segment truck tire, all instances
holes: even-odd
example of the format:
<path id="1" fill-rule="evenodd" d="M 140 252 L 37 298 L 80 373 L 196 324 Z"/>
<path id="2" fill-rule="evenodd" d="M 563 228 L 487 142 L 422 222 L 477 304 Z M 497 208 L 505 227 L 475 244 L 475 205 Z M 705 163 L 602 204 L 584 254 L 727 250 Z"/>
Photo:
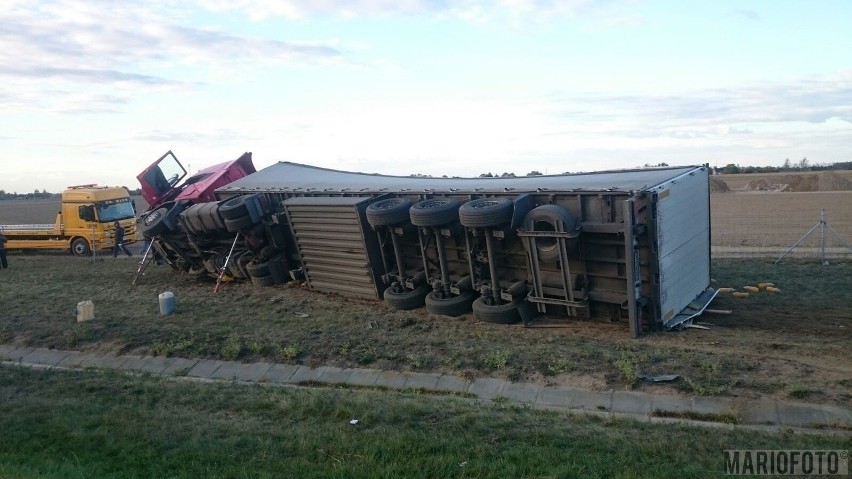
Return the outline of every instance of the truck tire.
<path id="1" fill-rule="evenodd" d="M 394 291 L 392 286 L 385 290 L 383 295 L 385 303 L 392 309 L 399 310 L 410 310 L 418 308 L 424 305 L 425 299 L 430 291 L 429 285 L 423 284 L 412 290 L 405 290 L 399 293 Z"/>
<path id="2" fill-rule="evenodd" d="M 264 276 L 255 276 L 251 277 L 252 284 L 259 286 L 270 286 L 274 284 L 274 281 L 271 275 L 266 275 Z"/>
<path id="3" fill-rule="evenodd" d="M 248 274 L 251 278 L 262 276 L 266 276 L 270 275 L 270 270 L 269 266 L 268 261 L 264 261 L 259 263 L 250 263 L 246 265 L 246 270 Z"/>
<path id="4" fill-rule="evenodd" d="M 454 222 L 459 218 L 459 201 L 452 198 L 435 198 L 422 201 L 415 204 L 409 209 L 410 218 L 412 223 L 417 226 L 439 226 Z"/>
<path id="5" fill-rule="evenodd" d="M 409 211 L 412 205 L 411 201 L 406 198 L 388 198 L 390 199 L 381 200 L 371 204 L 366 208 L 366 215 L 368 222 L 371 226 L 389 226 L 407 222 L 409 219 Z"/>
<path id="6" fill-rule="evenodd" d="M 459 210 L 459 216 L 461 224 L 466 227 L 475 228 L 484 228 L 502 225 L 511 221 L 513 212 L 513 200 L 506 198 L 481 198 L 464 203 Z"/>
<path id="7" fill-rule="evenodd" d="M 91 250 L 88 242 L 86 239 L 77 237 L 71 243 L 70 251 L 73 255 L 83 257 L 91 255 Z"/>
<path id="8" fill-rule="evenodd" d="M 242 231 L 242 230 L 251 226 L 254 224 L 250 216 L 246 215 L 246 216 L 235 219 L 225 219 L 224 221 L 225 229 L 229 232 L 236 233 Z"/>
<path id="9" fill-rule="evenodd" d="M 505 304 L 491 305 L 486 304 L 480 296 L 473 303 L 472 308 L 475 316 L 478 320 L 489 323 L 498 324 L 512 324 L 520 321 L 521 317 L 518 309 L 519 301 L 514 301 Z"/>
<path id="10" fill-rule="evenodd" d="M 524 228 L 528 231 L 560 231 L 571 232 L 576 230 L 577 224 L 576 219 L 565 209 L 557 205 L 542 205 L 531 210 L 524 219 Z M 560 258 L 559 242 L 556 238 L 536 237 L 534 242 L 539 260 L 543 262 L 555 262 Z M 566 240 L 566 248 L 570 251 L 576 249 L 577 239 Z"/>
<path id="11" fill-rule="evenodd" d="M 143 236 L 149 239 L 168 230 L 168 226 L 165 220 L 168 213 L 168 208 L 158 208 L 145 216 L 140 224 Z"/>
<path id="12" fill-rule="evenodd" d="M 454 317 L 463 315 L 471 311 L 474 295 L 471 290 L 463 291 L 460 295 L 444 299 L 438 297 L 433 290 L 425 298 L 425 303 L 427 311 L 432 314 Z"/>
<path id="13" fill-rule="evenodd" d="M 233 220 L 241 218 L 249 214 L 248 209 L 245 203 L 251 195 L 243 195 L 234 197 L 224 201 L 219 206 L 219 213 L 225 220 Z"/>

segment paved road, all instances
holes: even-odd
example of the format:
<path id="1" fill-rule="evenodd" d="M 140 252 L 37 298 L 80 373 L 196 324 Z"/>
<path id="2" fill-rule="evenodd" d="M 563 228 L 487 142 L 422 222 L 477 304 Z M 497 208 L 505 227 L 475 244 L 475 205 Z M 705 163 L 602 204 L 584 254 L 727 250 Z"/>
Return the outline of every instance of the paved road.
<path id="1" fill-rule="evenodd" d="M 147 372 L 163 376 L 212 380 L 238 381 L 297 386 L 301 384 L 343 384 L 356 387 L 381 387 L 400 390 L 417 390 L 444 394 L 453 393 L 486 401 L 503 400 L 539 408 L 598 415 L 628 417 L 647 422 L 683 422 L 714 427 L 760 429 L 773 431 L 791 429 L 806 432 L 852 435 L 852 409 L 839 406 L 777 400 L 716 397 L 686 397 L 625 390 L 594 391 L 571 387 L 556 387 L 527 383 L 517 383 L 495 378 L 481 378 L 470 380 L 446 374 L 390 371 L 371 369 L 326 367 L 310 368 L 302 365 L 267 363 L 248 363 L 214 360 L 177 358 L 103 355 L 68 350 L 40 349 L 0 343 L 0 359 L 4 367 L 22 366 L 40 368 L 108 368 L 132 372 Z"/>

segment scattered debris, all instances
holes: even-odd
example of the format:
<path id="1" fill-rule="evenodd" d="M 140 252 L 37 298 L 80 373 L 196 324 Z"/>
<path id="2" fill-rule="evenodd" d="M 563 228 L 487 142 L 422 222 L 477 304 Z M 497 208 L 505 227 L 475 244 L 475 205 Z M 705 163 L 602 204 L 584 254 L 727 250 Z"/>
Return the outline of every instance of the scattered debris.
<path id="1" fill-rule="evenodd" d="M 368 328 L 370 329 L 374 329 L 379 327 L 379 325 L 378 321 L 372 320 L 368 322 Z"/>
<path id="2" fill-rule="evenodd" d="M 718 287 L 717 292 L 721 294 L 729 293 L 733 293 L 735 290 L 734 288 L 724 287 L 723 288 L 719 288 Z"/>
<path id="3" fill-rule="evenodd" d="M 760 290 L 760 288 L 753 286 L 744 286 L 743 290 L 744 289 L 752 293 L 758 293 Z"/>
<path id="4" fill-rule="evenodd" d="M 769 293 L 773 294 L 775 293 L 779 293 L 782 291 L 779 289 L 771 286 L 766 288 L 766 292 Z"/>
<path id="5" fill-rule="evenodd" d="M 294 312 L 294 315 L 300 318 L 305 318 L 309 317 L 309 314 L 302 312 Z"/>
<path id="6" fill-rule="evenodd" d="M 770 282 L 762 282 L 757 284 L 758 288 L 762 290 L 771 287 L 775 286 L 775 284 Z"/>
<path id="7" fill-rule="evenodd" d="M 717 314 L 724 315 L 728 315 L 732 314 L 733 310 L 712 309 L 705 309 L 704 313 Z"/>
<path id="8" fill-rule="evenodd" d="M 747 298 L 749 297 L 749 293 L 743 292 L 735 292 L 731 295 L 734 297 L 739 298 Z"/>
<path id="9" fill-rule="evenodd" d="M 685 328 L 698 329 L 709 330 L 710 328 L 706 326 L 704 326 L 697 324 L 693 324 L 689 323 L 691 324 L 685 324 L 681 327 Z"/>
<path id="10" fill-rule="evenodd" d="M 465 467 L 467 463 L 467 461 L 462 461 L 464 462 L 459 463 L 459 467 Z"/>
<path id="11" fill-rule="evenodd" d="M 639 379 L 651 382 L 666 382 L 673 381 L 679 378 L 679 375 L 656 375 L 640 374 L 636 376 L 638 380 Z"/>
<path id="12" fill-rule="evenodd" d="M 359 420 L 357 419 L 352 419 L 348 422 L 352 425 L 355 425 L 359 423 Z"/>

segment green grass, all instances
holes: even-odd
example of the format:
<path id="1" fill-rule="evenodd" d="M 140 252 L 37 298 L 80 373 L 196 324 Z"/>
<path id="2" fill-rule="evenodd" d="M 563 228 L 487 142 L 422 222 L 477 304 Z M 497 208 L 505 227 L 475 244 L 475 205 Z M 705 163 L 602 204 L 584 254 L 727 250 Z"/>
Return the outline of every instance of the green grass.
<path id="1" fill-rule="evenodd" d="M 88 371 L 44 371 L 8 367 L 0 368 L 0 476 L 61 478 L 104 477 L 523 477 L 706 477 L 720 474 L 723 449 L 849 449 L 852 445 L 848 437 L 736 431 L 678 425 L 651 425 L 628 420 L 573 416 L 506 405 L 490 406 L 459 398 L 351 389 L 308 389 L 227 383 L 208 383 Z"/>
<path id="2" fill-rule="evenodd" d="M 392 311 L 379 302 L 317 293 L 298 286 L 255 287 L 249 283 L 230 284 L 214 295 L 212 281 L 174 272 L 166 266 L 151 266 L 135 287 L 131 283 L 136 261 L 124 258 L 95 261 L 63 255 L 11 255 L 11 269 L 2 271 L 0 294 L 0 342 L 40 347 L 247 361 L 267 361 L 348 367 L 444 372 L 467 377 L 497 376 L 521 381 L 558 375 L 590 377 L 607 387 L 624 388 L 636 374 L 680 374 L 676 387 L 689 394 L 786 394 L 784 384 L 795 384 L 810 392 L 808 400 L 848 403 L 850 388 L 834 375 L 820 375 L 821 367 L 841 361 L 849 365 L 848 345 L 852 340 L 852 317 L 844 291 L 852 290 L 852 264 L 787 263 L 777 266 L 770 261 L 723 260 L 713 261 L 714 286 L 740 286 L 765 281 L 775 282 L 783 293 L 775 295 L 759 294 L 744 301 L 721 295 L 711 307 L 735 310 L 730 316 L 705 316 L 699 320 L 712 322 L 711 330 L 648 334 L 639 340 L 630 339 L 628 324 L 589 320 L 563 320 L 563 328 L 529 328 L 479 323 L 470 314 L 456 320 L 427 314 L 424 310 Z M 95 303 L 95 321 L 76 324 L 73 310 L 82 299 Z M 171 316 L 159 315 L 158 295 L 164 291 L 174 291 L 178 310 Z M 656 388 L 648 383 L 636 382 L 634 388 Z M 783 385 L 779 388 L 765 382 L 770 379 Z"/>

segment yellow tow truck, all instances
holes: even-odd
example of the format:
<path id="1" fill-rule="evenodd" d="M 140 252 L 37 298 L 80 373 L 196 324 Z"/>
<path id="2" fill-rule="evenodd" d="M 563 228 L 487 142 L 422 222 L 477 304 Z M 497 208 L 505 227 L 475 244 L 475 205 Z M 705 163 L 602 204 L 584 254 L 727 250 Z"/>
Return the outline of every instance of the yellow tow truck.
<path id="1" fill-rule="evenodd" d="M 88 256 L 94 251 L 112 248 L 114 244 L 114 222 L 118 221 L 125 230 L 124 243 L 131 243 L 136 241 L 135 207 L 127 189 L 123 187 L 105 187 L 89 184 L 68 187 L 62 194 L 61 207 L 53 224 L 34 224 L 0 225 L 0 232 L 7 236 L 7 250 L 67 250 L 77 256 Z"/>

